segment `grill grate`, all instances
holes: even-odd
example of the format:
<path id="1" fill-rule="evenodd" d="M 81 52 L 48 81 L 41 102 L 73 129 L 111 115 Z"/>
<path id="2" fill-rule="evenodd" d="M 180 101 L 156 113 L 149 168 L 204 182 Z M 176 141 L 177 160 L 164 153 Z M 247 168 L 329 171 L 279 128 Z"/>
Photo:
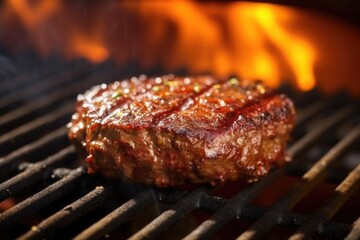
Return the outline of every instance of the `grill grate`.
<path id="1" fill-rule="evenodd" d="M 94 67 L 84 62 L 80 62 L 70 65 L 52 66 L 49 71 L 37 70 L 4 80 L 4 85 L 9 91 L 2 90 L 0 109 L 0 181 L 0 201 L 9 202 L 16 200 L 16 204 L 0 213 L 0 233 L 4 239 L 9 238 L 29 239 L 56 238 L 57 234 L 67 232 L 68 236 L 77 239 L 93 239 L 113 236 L 133 239 L 154 238 L 159 237 L 186 216 L 200 210 L 211 215 L 180 237 L 187 239 L 207 239 L 217 234 L 228 224 L 237 219 L 251 222 L 247 229 L 236 232 L 238 239 L 252 239 L 261 238 L 279 226 L 290 230 L 289 239 L 301 239 L 316 235 L 320 237 L 340 239 L 360 239 L 360 218 L 352 224 L 337 222 L 332 219 L 347 201 L 358 194 L 357 188 L 360 184 L 360 167 L 358 159 L 345 171 L 338 171 L 339 164 L 352 161 L 343 160 L 351 153 L 359 156 L 359 150 L 355 147 L 360 137 L 360 117 L 356 102 L 341 95 L 328 98 L 321 97 L 317 90 L 302 95 L 284 88 L 295 100 L 299 113 L 293 141 L 287 152 L 295 160 L 284 167 L 276 169 L 259 182 L 244 186 L 231 197 L 217 196 L 217 189 L 206 186 L 198 187 L 192 190 L 166 189 L 157 189 L 124 183 L 121 185 L 88 176 L 77 157 L 74 147 L 69 144 L 65 126 L 71 115 L 76 94 L 84 91 L 95 84 L 102 83 L 105 78 L 109 81 L 128 74 L 125 70 L 116 68 L 109 63 Z M 325 182 L 331 182 L 337 186 L 332 193 L 317 209 L 307 214 L 294 212 L 296 205 L 309 195 L 314 188 Z M 291 176 L 298 181 L 278 199 L 267 206 L 262 206 L 253 202 L 283 176 Z M 150 207 L 155 208 L 160 204 L 166 207 L 139 230 L 132 233 L 117 233 L 124 229 L 129 229 L 129 221 Z M 316 161 L 303 161 L 314 157 Z"/>

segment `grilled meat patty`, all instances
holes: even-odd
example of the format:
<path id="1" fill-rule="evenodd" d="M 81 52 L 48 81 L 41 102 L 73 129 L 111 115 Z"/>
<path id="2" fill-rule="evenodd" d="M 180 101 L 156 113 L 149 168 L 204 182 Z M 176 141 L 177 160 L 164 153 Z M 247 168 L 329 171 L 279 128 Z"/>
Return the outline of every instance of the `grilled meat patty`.
<path id="1" fill-rule="evenodd" d="M 292 101 L 285 96 L 276 94 L 261 82 L 257 82 L 237 79 L 223 80 L 208 76 L 186 77 L 167 76 L 152 78 L 142 77 L 96 86 L 84 94 L 78 96 L 76 111 L 69 126 L 69 137 L 83 155 L 87 157 L 90 173 L 97 172 L 112 178 L 124 177 L 138 182 L 164 187 L 179 185 L 187 182 L 219 184 L 227 180 L 235 180 L 242 178 L 252 181 L 267 173 L 273 165 L 282 164 L 285 160 L 284 153 L 289 134 L 294 125 L 295 113 Z"/>

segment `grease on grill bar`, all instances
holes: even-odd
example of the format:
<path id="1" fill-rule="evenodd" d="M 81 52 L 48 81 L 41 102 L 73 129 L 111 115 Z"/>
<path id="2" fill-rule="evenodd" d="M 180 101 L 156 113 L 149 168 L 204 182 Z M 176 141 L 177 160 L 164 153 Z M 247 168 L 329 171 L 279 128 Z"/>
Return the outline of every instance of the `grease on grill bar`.
<path id="1" fill-rule="evenodd" d="M 299 113 L 297 125 L 293 135 L 293 141 L 287 152 L 295 159 L 292 163 L 274 170 L 259 182 L 241 187 L 229 197 L 216 195 L 218 190 L 207 186 L 199 187 L 191 191 L 172 189 L 162 190 L 124 183 L 109 183 L 86 174 L 73 148 L 69 143 L 66 137 L 67 130 L 64 126 L 72 113 L 76 95 L 106 79 L 110 82 L 130 73 L 123 69 L 116 69 L 109 62 L 94 68 L 85 63 L 77 63 L 73 65 L 54 66 L 48 71 L 32 70 L 28 73 L 4 80 L 4 86 L 12 86 L 11 81 L 18 83 L 17 87 L 9 88 L 10 92 L 3 91 L 0 108 L 1 113 L 0 120 L 0 191 L 1 209 L 7 202 L 15 205 L 6 209 L 0 214 L 0 233 L 3 239 L 35 239 L 63 237 L 79 239 L 96 239 L 104 237 L 140 239 L 148 238 L 153 239 L 160 237 L 185 217 L 199 214 L 195 212 L 207 213 L 195 225 L 179 234 L 178 238 L 193 239 L 207 239 L 212 236 L 224 234 L 223 229 L 232 222 L 245 221 L 245 225 L 241 223 L 231 237 L 240 239 L 261 238 L 266 234 L 275 234 L 274 229 L 279 228 L 287 230 L 286 238 L 301 239 L 313 236 L 338 239 L 358 239 L 360 236 L 358 214 L 351 222 L 337 222 L 336 215 L 351 198 L 359 198 L 357 190 L 360 184 L 359 150 L 355 146 L 359 144 L 360 128 L 360 116 L 356 102 L 341 95 L 325 98 L 316 91 L 300 94 L 286 88 L 282 90 L 293 96 Z M 316 187 L 324 183 L 333 184 L 332 193 L 314 209 L 307 213 L 296 212 L 296 207 L 305 198 L 310 196 Z M 295 180 L 291 187 L 267 206 L 256 203 L 256 199 L 267 191 L 285 175 Z M 139 215 L 146 214 L 149 208 L 158 209 L 157 213 L 134 231 L 129 231 Z M 355 154 L 356 162 L 347 160 L 351 153 Z M 345 169 L 339 165 L 348 164 Z"/>

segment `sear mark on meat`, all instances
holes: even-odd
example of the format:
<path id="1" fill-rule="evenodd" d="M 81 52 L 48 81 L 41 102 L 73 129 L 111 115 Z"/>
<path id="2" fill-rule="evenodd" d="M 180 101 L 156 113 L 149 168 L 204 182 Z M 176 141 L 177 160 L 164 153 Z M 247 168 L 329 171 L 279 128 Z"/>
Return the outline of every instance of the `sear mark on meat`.
<path id="1" fill-rule="evenodd" d="M 186 183 L 209 183 L 213 185 L 220 184 L 228 180 L 237 180 L 241 178 L 253 181 L 268 173 L 272 167 L 285 162 L 285 148 L 295 121 L 295 112 L 292 101 L 284 95 L 275 93 L 261 82 L 242 80 L 235 78 L 228 80 L 214 78 L 209 76 L 177 77 L 173 75 L 151 78 L 142 76 L 104 85 L 95 86 L 84 94 L 78 96 L 75 113 L 69 126 L 69 137 L 86 160 L 89 166 L 89 173 L 100 173 L 111 178 L 126 178 L 137 182 L 164 187 L 180 185 Z"/>

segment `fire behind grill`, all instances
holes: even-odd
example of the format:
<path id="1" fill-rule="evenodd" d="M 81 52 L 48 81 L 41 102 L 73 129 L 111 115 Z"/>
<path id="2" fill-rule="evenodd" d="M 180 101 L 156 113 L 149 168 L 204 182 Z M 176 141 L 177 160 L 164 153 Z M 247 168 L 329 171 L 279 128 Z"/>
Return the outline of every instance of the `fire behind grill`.
<path id="1" fill-rule="evenodd" d="M 217 238 L 231 238 L 246 239 L 270 236 L 296 239 L 313 236 L 323 238 L 346 239 L 359 239 L 360 233 L 359 193 L 355 191 L 360 183 L 359 149 L 360 117 L 356 102 L 341 94 L 330 97 L 322 97 L 316 90 L 306 93 L 298 93 L 287 86 L 280 88 L 279 92 L 285 92 L 294 99 L 298 110 L 297 126 L 287 153 L 295 160 L 283 168 L 276 169 L 259 182 L 253 184 L 229 183 L 219 189 L 206 186 L 193 187 L 189 190 L 171 189 L 159 189 L 127 183 L 112 183 L 96 177 L 88 176 L 74 149 L 67 140 L 65 124 L 69 121 L 77 94 L 83 92 L 94 84 L 109 82 L 131 73 L 107 63 L 94 67 L 84 62 L 78 62 L 69 65 L 65 64 L 28 70 L 16 76 L 6 78 L 1 82 L 0 109 L 0 194 L 1 208 L 11 205 L 0 214 L 0 233 L 2 239 L 20 239 L 67 238 L 84 239 L 109 238 L 154 239 L 171 234 L 172 238 L 200 239 Z M 316 194 L 323 185 L 334 186 L 325 197 Z M 279 193 L 279 186 L 289 186 Z M 181 226 L 182 231 L 176 231 L 175 225 Z M 185 224 L 181 221 L 184 217 L 189 224 Z M 309 207 L 309 203 L 318 202 Z"/>

